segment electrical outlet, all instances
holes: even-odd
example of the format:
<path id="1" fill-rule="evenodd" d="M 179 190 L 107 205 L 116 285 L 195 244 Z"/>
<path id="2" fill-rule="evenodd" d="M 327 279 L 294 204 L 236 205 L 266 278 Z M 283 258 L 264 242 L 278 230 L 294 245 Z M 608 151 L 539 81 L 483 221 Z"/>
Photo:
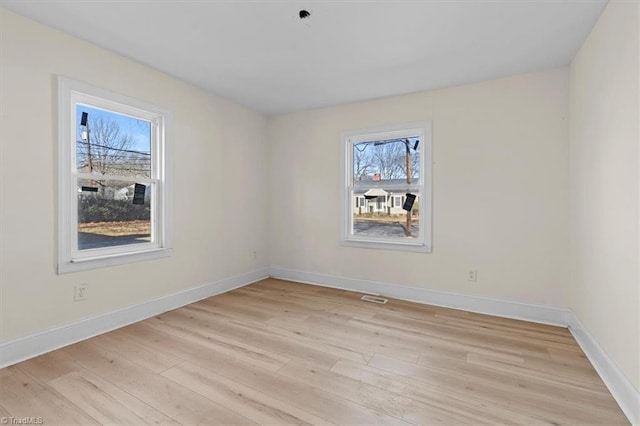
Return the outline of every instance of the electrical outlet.
<path id="1" fill-rule="evenodd" d="M 87 285 L 88 284 L 85 283 L 77 285 L 74 288 L 74 302 L 77 302 L 86 300 L 87 294 Z"/>
<path id="2" fill-rule="evenodd" d="M 257 251 L 252 251 L 252 256 L 253 260 L 257 260 Z"/>
<path id="3" fill-rule="evenodd" d="M 470 269 L 468 272 L 467 280 L 471 282 L 476 282 L 477 280 L 477 270 L 475 269 Z"/>

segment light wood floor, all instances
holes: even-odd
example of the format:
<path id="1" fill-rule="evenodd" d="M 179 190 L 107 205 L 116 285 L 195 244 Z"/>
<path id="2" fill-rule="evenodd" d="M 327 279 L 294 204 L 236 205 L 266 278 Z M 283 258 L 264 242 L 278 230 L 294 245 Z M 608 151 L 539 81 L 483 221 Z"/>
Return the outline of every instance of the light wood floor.
<path id="1" fill-rule="evenodd" d="M 385 306 L 364 302 L 354 293 L 270 279 L 167 313 L 1 370 L 0 375 L 0 416 L 41 417 L 45 424 L 305 424 L 369 425 L 376 424 L 607 424 L 629 424 L 579 347 L 566 329 L 392 300 Z"/>

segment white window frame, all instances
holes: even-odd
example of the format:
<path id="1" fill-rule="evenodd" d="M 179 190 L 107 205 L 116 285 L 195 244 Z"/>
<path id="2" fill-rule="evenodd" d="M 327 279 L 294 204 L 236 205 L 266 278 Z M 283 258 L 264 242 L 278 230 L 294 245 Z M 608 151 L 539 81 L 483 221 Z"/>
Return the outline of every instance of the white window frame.
<path id="1" fill-rule="evenodd" d="M 171 255 L 171 168 L 169 163 L 171 158 L 170 145 L 167 140 L 167 134 L 170 123 L 170 112 L 162 108 L 107 90 L 59 76 L 58 81 L 58 215 L 58 274 L 147 260 Z M 77 188 L 79 179 L 103 179 L 105 178 L 136 182 L 150 186 L 152 191 L 151 242 L 82 250 L 78 250 L 77 238 L 78 234 L 78 199 Z M 98 174 L 78 173 L 76 162 L 76 107 L 78 103 L 151 122 L 151 139 L 152 169 L 151 178 L 112 176 L 103 176 Z"/>
<path id="2" fill-rule="evenodd" d="M 371 128 L 342 133 L 340 140 L 342 156 L 341 167 L 341 178 L 340 241 L 342 245 L 347 246 L 366 248 L 422 252 L 432 253 L 432 126 L 430 121 L 401 124 L 399 125 Z M 419 190 L 418 202 L 420 211 L 419 220 L 420 236 L 413 241 L 400 241 L 396 239 L 391 239 L 357 236 L 353 234 L 353 226 L 352 197 L 354 185 L 353 178 L 353 146 L 358 143 L 370 141 L 408 138 L 417 136 L 420 142 L 418 153 L 420 157 L 420 169 L 419 177 L 416 182 L 412 182 L 411 187 Z"/>

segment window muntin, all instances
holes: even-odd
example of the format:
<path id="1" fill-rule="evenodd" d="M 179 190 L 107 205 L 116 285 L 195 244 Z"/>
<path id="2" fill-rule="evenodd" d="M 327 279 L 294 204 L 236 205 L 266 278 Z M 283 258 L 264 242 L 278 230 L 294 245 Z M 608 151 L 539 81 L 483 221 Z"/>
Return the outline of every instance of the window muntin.
<path id="1" fill-rule="evenodd" d="M 380 248 L 393 248 L 423 251 L 430 251 L 430 186 L 430 171 L 424 165 L 430 163 L 431 149 L 430 130 L 427 124 L 368 130 L 343 135 L 344 153 L 345 160 L 342 239 L 344 244 Z M 407 197 L 416 198 L 409 212 L 402 208 Z"/>
<path id="2" fill-rule="evenodd" d="M 170 243 L 168 174 L 165 162 L 166 148 L 164 137 L 168 112 L 129 98 L 66 79 L 60 78 L 59 83 L 60 168 L 59 177 L 59 273 L 85 269 L 167 255 Z"/>

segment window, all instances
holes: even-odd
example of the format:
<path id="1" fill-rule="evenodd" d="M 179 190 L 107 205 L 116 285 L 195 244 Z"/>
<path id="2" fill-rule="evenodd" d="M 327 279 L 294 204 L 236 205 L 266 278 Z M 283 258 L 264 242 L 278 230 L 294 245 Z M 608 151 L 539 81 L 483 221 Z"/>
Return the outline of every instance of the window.
<path id="1" fill-rule="evenodd" d="M 85 84 L 60 77 L 58 81 L 59 170 L 58 183 L 58 272 L 63 273 L 149 259 L 170 255 L 170 182 L 167 164 L 168 145 L 165 139 L 168 117 L 168 112 L 154 106 Z"/>
<path id="2" fill-rule="evenodd" d="M 341 240 L 343 244 L 351 246 L 431 252 L 431 123 L 414 123 L 406 125 L 350 132 L 342 135 L 343 157 L 342 235 Z"/>
<path id="3" fill-rule="evenodd" d="M 365 208 L 367 207 L 367 203 L 365 197 L 361 196 L 357 196 L 359 197 L 354 197 L 356 204 L 355 208 Z"/>

